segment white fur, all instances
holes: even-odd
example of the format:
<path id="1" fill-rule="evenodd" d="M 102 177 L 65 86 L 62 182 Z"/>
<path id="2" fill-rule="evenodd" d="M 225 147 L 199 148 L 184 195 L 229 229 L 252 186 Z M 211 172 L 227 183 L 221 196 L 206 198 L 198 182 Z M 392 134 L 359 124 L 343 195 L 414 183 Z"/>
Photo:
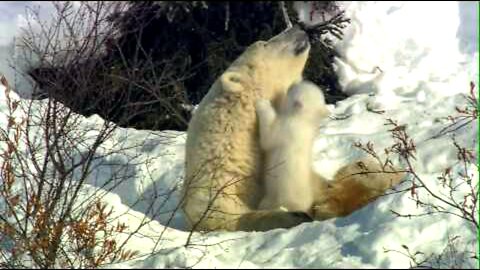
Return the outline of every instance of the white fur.
<path id="1" fill-rule="evenodd" d="M 182 208 L 185 214 L 189 229 L 209 231 L 214 230 L 262 230 L 281 227 L 290 227 L 300 223 L 305 219 L 284 211 L 258 211 L 257 206 L 263 196 L 258 177 L 262 172 L 260 147 L 258 141 L 257 119 L 255 111 L 255 102 L 259 97 L 275 101 L 284 96 L 291 85 L 301 80 L 302 72 L 308 56 L 309 48 L 300 53 L 295 52 L 297 47 L 306 34 L 298 29 L 293 28 L 274 37 L 266 42 L 260 41 L 253 44 L 217 79 L 199 105 L 189 124 L 186 145 L 185 178 L 183 187 Z"/>
<path id="2" fill-rule="evenodd" d="M 275 209 L 284 207 L 290 211 L 297 211 L 310 212 L 314 200 L 314 196 L 318 185 L 314 183 L 315 179 L 312 170 L 312 150 L 315 134 L 321 120 L 328 116 L 328 111 L 325 104 L 324 97 L 320 89 L 312 83 L 304 81 L 294 85 L 289 89 L 286 99 L 277 113 L 268 100 L 260 99 L 256 103 L 260 132 L 260 146 L 265 152 L 265 163 L 264 174 L 265 196 L 259 205 L 259 209 Z"/>

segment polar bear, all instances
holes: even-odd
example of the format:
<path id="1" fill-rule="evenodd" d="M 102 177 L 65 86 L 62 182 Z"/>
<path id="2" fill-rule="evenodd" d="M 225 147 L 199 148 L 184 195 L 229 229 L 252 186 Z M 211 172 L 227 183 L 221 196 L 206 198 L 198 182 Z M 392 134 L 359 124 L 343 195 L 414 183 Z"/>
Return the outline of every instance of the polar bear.
<path id="1" fill-rule="evenodd" d="M 260 150 L 255 101 L 260 98 L 270 100 L 276 107 L 281 104 L 290 86 L 302 80 L 302 74 L 310 48 L 308 35 L 298 27 L 293 27 L 266 41 L 259 41 L 249 46 L 214 83 L 200 103 L 190 121 L 187 133 L 185 160 L 185 176 L 182 189 L 183 195 L 180 202 L 187 221 L 188 229 L 200 231 L 225 230 L 262 231 L 278 228 L 289 228 L 312 219 L 302 212 L 290 212 L 279 209 L 267 210 L 259 210 L 258 206 L 264 193 L 261 176 L 263 172 L 263 156 Z M 364 174 L 357 174 L 358 170 L 366 168 L 356 163 L 345 165 L 338 174 L 342 177 L 328 183 L 319 177 L 312 209 L 315 219 L 321 220 L 350 213 L 382 194 L 384 187 L 389 187 L 401 175 L 396 173 L 378 173 L 373 175 L 377 180 L 365 179 Z M 378 168 L 373 165 L 366 167 Z"/>
<path id="2" fill-rule="evenodd" d="M 266 230 L 279 227 L 288 228 L 309 220 L 307 216 L 296 213 L 281 211 L 257 211 L 263 192 L 259 179 L 262 169 L 262 158 L 258 142 L 258 130 L 255 107 L 255 101 L 260 98 L 270 100 L 275 104 L 280 103 L 289 87 L 302 79 L 302 74 L 307 58 L 310 46 L 307 34 L 295 26 L 267 41 L 259 41 L 248 47 L 214 83 L 207 94 L 200 103 L 190 121 L 187 132 L 185 164 L 185 176 L 183 188 L 182 208 L 185 214 L 190 229 L 199 230 Z"/>
<path id="3" fill-rule="evenodd" d="M 268 100 L 259 99 L 256 104 L 261 149 L 265 152 L 265 159 L 263 179 L 265 188 L 265 194 L 258 209 L 270 209 L 285 208 L 291 211 L 299 211 L 311 214 L 314 197 L 314 173 L 312 169 L 312 151 L 317 129 L 321 126 L 318 124 L 330 114 L 326 106 L 323 93 L 314 83 L 303 81 L 297 84 L 292 85 L 282 106 L 277 112 Z"/>

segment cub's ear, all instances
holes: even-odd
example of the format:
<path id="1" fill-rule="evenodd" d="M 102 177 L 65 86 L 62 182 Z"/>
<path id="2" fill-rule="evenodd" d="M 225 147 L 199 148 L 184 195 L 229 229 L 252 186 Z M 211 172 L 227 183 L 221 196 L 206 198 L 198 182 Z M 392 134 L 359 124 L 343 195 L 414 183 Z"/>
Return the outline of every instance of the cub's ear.
<path id="1" fill-rule="evenodd" d="M 238 93 L 243 91 L 245 86 L 245 79 L 244 75 L 238 72 L 232 71 L 226 71 L 221 77 L 220 79 L 222 88 L 224 92 L 231 93 Z"/>
<path id="2" fill-rule="evenodd" d="M 299 110 L 301 110 L 303 108 L 304 104 L 301 102 L 303 101 L 301 101 L 297 99 L 298 100 L 295 100 L 293 101 L 293 105 L 294 109 Z"/>

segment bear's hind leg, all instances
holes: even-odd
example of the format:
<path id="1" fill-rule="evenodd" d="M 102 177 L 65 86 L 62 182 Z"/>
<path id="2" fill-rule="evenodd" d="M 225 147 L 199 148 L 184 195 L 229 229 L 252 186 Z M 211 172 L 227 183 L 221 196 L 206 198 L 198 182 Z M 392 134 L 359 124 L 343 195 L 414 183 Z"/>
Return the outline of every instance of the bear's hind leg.
<path id="1" fill-rule="evenodd" d="M 395 169 L 390 166 L 383 168 L 376 160 L 370 159 L 363 159 L 345 166 L 340 169 L 335 176 L 333 181 L 327 181 L 317 175 L 317 181 L 319 185 L 314 204 L 312 208 L 312 214 L 315 220 L 324 220 L 337 217 L 344 217 L 363 207 L 385 193 L 385 191 L 399 183 L 405 177 L 405 172 Z"/>

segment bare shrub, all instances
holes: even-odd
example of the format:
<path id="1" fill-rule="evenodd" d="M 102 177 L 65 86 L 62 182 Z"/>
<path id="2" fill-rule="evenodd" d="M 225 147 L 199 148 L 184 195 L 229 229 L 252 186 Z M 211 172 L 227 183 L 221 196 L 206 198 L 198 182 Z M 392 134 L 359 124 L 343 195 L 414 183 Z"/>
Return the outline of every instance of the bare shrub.
<path id="1" fill-rule="evenodd" d="M 442 247 L 442 251 L 438 253 L 426 253 L 419 251 L 412 252 L 406 244 L 401 245 L 403 251 L 384 249 L 384 252 L 398 253 L 407 258 L 409 261 L 410 268 L 431 269 L 465 269 L 472 266 L 472 261 L 478 259 L 476 252 L 476 241 L 474 240 L 466 243 L 462 240 L 460 235 L 449 235 L 447 238 L 447 243 Z"/>
<path id="2" fill-rule="evenodd" d="M 111 192 L 115 192 L 119 187 L 137 181 L 134 168 L 144 168 L 155 157 L 142 157 L 137 150 L 146 147 L 145 142 L 136 143 L 124 141 L 115 137 L 118 125 L 109 121 L 98 121 L 96 115 L 88 118 L 77 114 L 54 97 L 41 101 L 16 99 L 12 93 L 12 87 L 2 78 L 6 99 L 5 104 L 7 111 L 4 116 L 6 125 L 0 128 L 0 266 L 7 268 L 73 268 L 96 268 L 110 263 L 133 259 L 139 256 L 138 251 L 128 249 L 127 244 L 142 228 L 164 212 L 174 211 L 161 206 L 174 194 L 175 187 L 145 202 L 142 197 L 127 203 L 133 206 L 143 202 L 146 216 L 142 218 L 132 227 L 121 221 L 121 216 L 128 213 L 118 213 L 103 199 Z M 18 42 L 23 59 L 30 67 L 67 67 L 61 74 L 40 73 L 34 74 L 42 77 L 42 85 L 33 86 L 34 94 L 40 93 L 38 86 L 53 92 L 68 91 L 79 104 L 72 104 L 72 108 L 89 106 L 98 102 L 105 102 L 107 110 L 115 110 L 119 96 L 108 96 L 104 94 L 140 82 L 129 78 L 134 77 L 139 67 L 149 72 L 163 72 L 148 66 L 138 66 L 127 63 L 115 63 L 126 72 L 118 74 L 107 61 L 101 63 L 91 60 L 102 54 L 109 41 L 116 34 L 108 19 L 111 13 L 124 7 L 125 2 L 82 2 L 77 6 L 71 2 L 54 2 L 55 12 L 52 22 L 43 22 L 35 10 L 31 10 L 30 20 Z M 95 74 L 93 66 L 103 64 L 105 73 Z M 170 78 L 158 76 L 158 84 L 168 84 Z M 121 121 L 127 121 L 139 107 L 132 106 L 132 114 Z M 168 104 L 169 100 L 159 96 L 157 101 Z M 153 181 L 151 175 L 142 181 Z M 154 89 L 159 85 L 146 85 Z M 101 175 L 100 170 L 109 170 Z M 130 94 L 121 92 L 120 96 Z"/>

